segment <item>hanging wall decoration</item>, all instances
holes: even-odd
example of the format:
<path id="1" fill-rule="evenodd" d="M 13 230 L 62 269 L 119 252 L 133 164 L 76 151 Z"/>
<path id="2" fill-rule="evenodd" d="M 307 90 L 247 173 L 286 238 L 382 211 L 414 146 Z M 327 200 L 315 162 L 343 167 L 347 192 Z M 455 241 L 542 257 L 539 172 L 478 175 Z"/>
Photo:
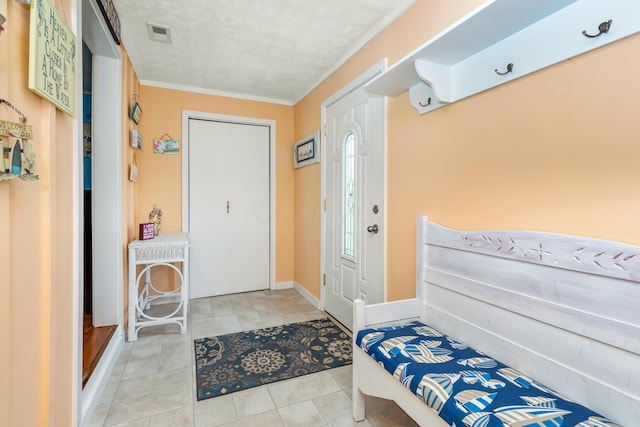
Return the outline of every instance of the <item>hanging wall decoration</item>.
<path id="1" fill-rule="evenodd" d="M 27 181 L 39 180 L 39 176 L 35 173 L 36 163 L 36 157 L 29 140 L 33 139 L 32 127 L 28 125 L 26 116 L 22 113 L 8 101 L 4 99 L 0 99 L 0 104 L 4 104 L 16 112 L 20 117 L 19 123 L 4 120 L 0 120 L 0 150 L 2 163 L 0 166 L 0 181 L 5 181 L 17 178 Z"/>
<path id="2" fill-rule="evenodd" d="M 49 0 L 37 0 L 31 5 L 29 44 L 29 88 L 39 95 L 53 103 L 60 109 L 71 115 L 74 115 L 74 101 L 76 49 L 76 37 Z"/>
<path id="3" fill-rule="evenodd" d="M 139 150 L 141 149 L 141 134 L 139 130 L 135 128 L 131 130 L 131 139 L 130 144 L 134 149 Z"/>
<path id="4" fill-rule="evenodd" d="M 138 177 L 138 172 L 137 161 L 135 153 L 134 152 L 132 161 L 130 165 L 130 171 L 129 180 L 133 182 L 136 182 Z"/>
<path id="5" fill-rule="evenodd" d="M 142 111 L 140 104 L 136 101 L 135 100 L 131 113 L 131 118 L 136 125 L 138 125 L 141 117 Z"/>
<path id="6" fill-rule="evenodd" d="M 179 154 L 180 148 L 180 143 L 178 140 L 174 140 L 170 135 L 164 134 L 163 136 L 153 141 L 153 149 L 154 153 L 161 154 Z"/>

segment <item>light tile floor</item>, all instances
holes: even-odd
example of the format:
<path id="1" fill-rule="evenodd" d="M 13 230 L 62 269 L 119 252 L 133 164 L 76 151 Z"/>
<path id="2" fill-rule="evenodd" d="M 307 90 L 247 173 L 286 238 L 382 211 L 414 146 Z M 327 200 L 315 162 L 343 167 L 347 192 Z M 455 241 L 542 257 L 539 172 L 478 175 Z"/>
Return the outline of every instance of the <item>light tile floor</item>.
<path id="1" fill-rule="evenodd" d="M 93 427 L 102 426 L 136 427 L 265 426 L 361 426 L 372 427 L 395 426 L 416 426 L 414 422 L 391 401 L 367 397 L 367 419 L 357 424 L 351 419 L 351 365 L 333 369 L 202 401 L 196 399 L 193 339 L 315 319 L 327 315 L 316 309 L 294 289 L 263 291 L 191 300 L 187 334 L 180 334 L 177 324 L 143 328 L 136 343 L 125 343 L 89 425 Z M 170 305 L 154 307 L 155 310 L 168 310 Z"/>

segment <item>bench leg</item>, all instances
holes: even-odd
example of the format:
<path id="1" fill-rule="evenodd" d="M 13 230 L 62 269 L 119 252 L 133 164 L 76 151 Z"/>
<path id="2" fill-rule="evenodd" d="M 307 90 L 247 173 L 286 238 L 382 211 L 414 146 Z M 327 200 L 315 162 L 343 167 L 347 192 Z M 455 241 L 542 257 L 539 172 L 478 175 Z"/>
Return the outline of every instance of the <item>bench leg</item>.
<path id="1" fill-rule="evenodd" d="M 365 395 L 360 391 L 354 382 L 353 388 L 352 399 L 352 414 L 354 421 L 359 422 L 365 420 Z"/>

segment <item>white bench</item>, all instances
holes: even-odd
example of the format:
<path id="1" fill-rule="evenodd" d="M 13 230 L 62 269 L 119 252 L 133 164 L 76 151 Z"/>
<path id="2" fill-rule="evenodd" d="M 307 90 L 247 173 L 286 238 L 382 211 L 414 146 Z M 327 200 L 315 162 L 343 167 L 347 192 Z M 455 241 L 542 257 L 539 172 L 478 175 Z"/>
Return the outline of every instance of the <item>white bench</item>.
<path id="1" fill-rule="evenodd" d="M 574 401 L 625 427 L 640 426 L 640 247 L 583 237 L 528 231 L 493 231 L 471 232 L 449 230 L 420 216 L 417 226 L 417 278 L 415 299 L 371 305 L 358 300 L 354 303 L 353 416 L 357 422 L 365 416 L 364 394 L 393 400 L 421 426 L 449 426 L 438 414 L 391 375 L 354 343 L 359 330 L 383 324 L 394 324 L 419 320 L 530 377 Z"/>

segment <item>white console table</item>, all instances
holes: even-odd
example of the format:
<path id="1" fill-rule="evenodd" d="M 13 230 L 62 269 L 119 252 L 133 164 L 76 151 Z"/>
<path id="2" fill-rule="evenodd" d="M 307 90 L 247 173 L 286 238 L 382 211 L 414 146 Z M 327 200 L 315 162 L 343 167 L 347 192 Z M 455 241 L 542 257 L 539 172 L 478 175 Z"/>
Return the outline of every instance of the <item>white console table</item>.
<path id="1" fill-rule="evenodd" d="M 161 234 L 150 240 L 136 240 L 128 244 L 129 251 L 128 326 L 128 341 L 136 341 L 139 330 L 144 327 L 149 326 L 173 323 L 180 325 L 181 334 L 187 331 L 187 315 L 189 296 L 188 288 L 189 256 L 189 233 L 168 233 Z M 165 266 L 176 271 L 180 279 L 180 285 L 171 291 L 161 291 L 155 288 L 151 281 L 151 269 L 158 266 Z M 158 316 L 152 314 L 150 310 L 153 302 L 163 301 L 179 302 L 177 306 L 171 313 Z M 145 266 L 140 273 L 136 273 L 138 264 Z M 181 262 L 181 269 L 172 264 Z M 140 283 L 144 276 L 144 282 L 141 288 Z"/>

